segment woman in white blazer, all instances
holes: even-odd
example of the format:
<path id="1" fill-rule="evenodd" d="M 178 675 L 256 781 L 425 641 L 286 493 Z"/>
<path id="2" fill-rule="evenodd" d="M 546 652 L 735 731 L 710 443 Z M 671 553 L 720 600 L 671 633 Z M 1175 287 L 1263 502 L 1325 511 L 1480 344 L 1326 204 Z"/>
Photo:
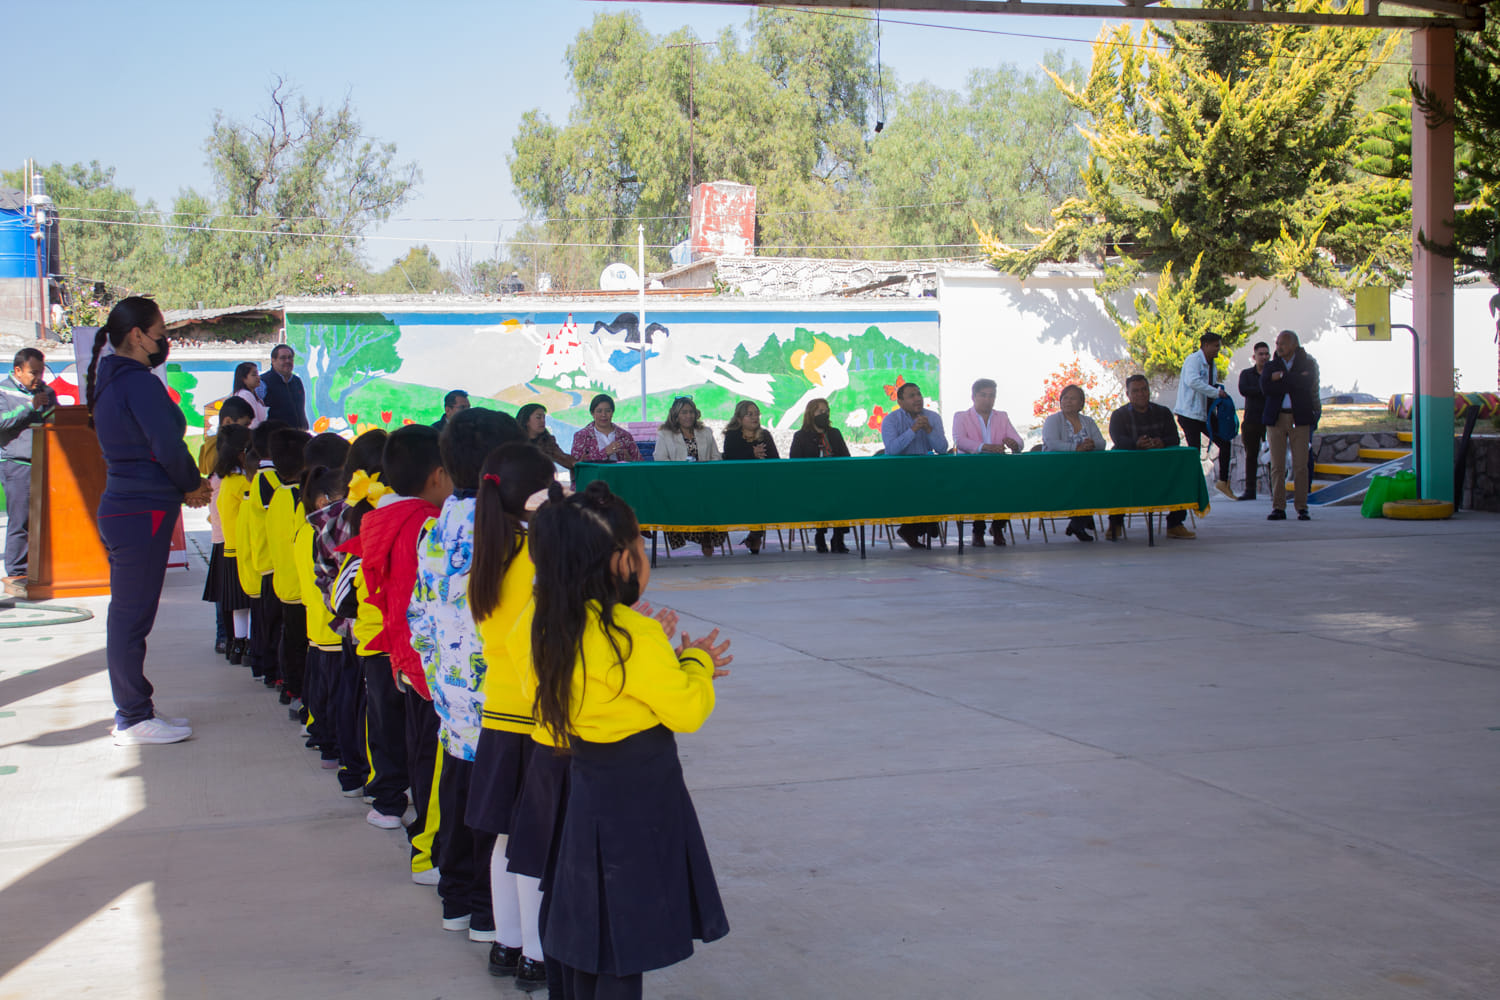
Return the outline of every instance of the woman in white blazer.
<path id="1" fill-rule="evenodd" d="M 723 457 L 713 434 L 702 422 L 701 415 L 690 396 L 679 396 L 673 402 L 666 420 L 659 429 L 652 458 L 655 462 L 718 461 Z M 688 533 L 666 532 L 667 545 L 671 549 L 677 549 L 690 542 L 699 542 L 703 556 L 711 556 L 727 537 L 726 533 L 709 531 Z"/>

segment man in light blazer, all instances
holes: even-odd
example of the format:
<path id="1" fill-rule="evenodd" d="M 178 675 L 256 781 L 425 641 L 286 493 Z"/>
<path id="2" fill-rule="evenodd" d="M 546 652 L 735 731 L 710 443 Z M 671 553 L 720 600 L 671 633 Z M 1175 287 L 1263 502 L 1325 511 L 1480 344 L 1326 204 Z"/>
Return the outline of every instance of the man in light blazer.
<path id="1" fill-rule="evenodd" d="M 995 380 L 982 378 L 973 383 L 971 394 L 972 407 L 954 415 L 952 422 L 952 436 L 957 452 L 964 454 L 1003 454 L 1008 449 L 1015 454 L 1024 451 L 1021 436 L 1010 421 L 1006 412 L 994 410 L 997 387 Z M 977 520 L 972 523 L 972 544 L 976 547 L 984 547 L 985 521 Z M 990 525 L 991 535 L 996 545 L 1004 545 L 1005 520 L 996 520 Z"/>

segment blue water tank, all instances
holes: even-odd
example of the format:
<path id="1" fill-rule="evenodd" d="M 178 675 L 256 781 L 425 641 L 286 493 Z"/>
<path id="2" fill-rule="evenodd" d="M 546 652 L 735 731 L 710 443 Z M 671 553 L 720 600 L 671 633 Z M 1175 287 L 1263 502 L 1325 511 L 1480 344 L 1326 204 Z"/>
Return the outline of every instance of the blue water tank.
<path id="1" fill-rule="evenodd" d="M 0 278 L 36 278 L 38 274 L 38 256 L 37 245 L 32 236 L 34 224 L 28 216 L 18 212 L 0 209 Z"/>

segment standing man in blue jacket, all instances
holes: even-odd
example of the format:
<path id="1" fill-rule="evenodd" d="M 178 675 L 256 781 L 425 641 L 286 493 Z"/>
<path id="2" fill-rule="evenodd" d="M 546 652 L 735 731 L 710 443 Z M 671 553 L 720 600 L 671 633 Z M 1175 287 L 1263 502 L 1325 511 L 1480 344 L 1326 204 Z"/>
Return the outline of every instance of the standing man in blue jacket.
<path id="1" fill-rule="evenodd" d="M 1218 448 L 1218 477 L 1214 486 L 1231 500 L 1238 499 L 1229 484 L 1230 462 L 1232 457 L 1231 442 L 1214 437 L 1209 428 L 1209 413 L 1211 405 L 1220 398 L 1228 398 L 1227 392 L 1218 382 L 1214 362 L 1220 350 L 1222 339 L 1219 334 L 1210 332 L 1200 336 L 1200 348 L 1187 358 L 1180 372 L 1177 397 L 1173 412 L 1177 417 L 1186 445 L 1197 451 L 1201 446 L 1203 437 L 1208 437 Z"/>
<path id="2" fill-rule="evenodd" d="M 1321 414 L 1319 369 L 1316 361 L 1301 348 L 1298 335 L 1291 330 L 1282 330 L 1276 338 L 1276 353 L 1265 367 L 1260 380 L 1265 399 L 1262 423 L 1267 427 L 1270 450 L 1272 501 L 1274 506 L 1267 520 L 1286 520 L 1286 467 L 1288 443 L 1292 453 L 1295 507 L 1300 521 L 1311 520 L 1307 507 L 1311 473 L 1309 459 L 1311 433 Z"/>
<path id="3" fill-rule="evenodd" d="M 289 427 L 307 430 L 309 426 L 306 410 L 305 388 L 299 377 L 293 372 L 295 355 L 293 350 L 288 344 L 278 344 L 271 353 L 271 369 L 261 374 L 260 378 L 265 390 L 264 402 L 268 411 L 268 419 L 282 421 Z"/>
<path id="4" fill-rule="evenodd" d="M 28 567 L 29 502 L 31 481 L 32 429 L 44 421 L 56 405 L 55 395 L 44 383 L 46 372 L 44 354 L 33 348 L 23 348 L 14 357 L 12 373 L 0 382 L 0 480 L 5 491 L 7 522 L 4 562 L 7 590 L 23 597 Z"/>

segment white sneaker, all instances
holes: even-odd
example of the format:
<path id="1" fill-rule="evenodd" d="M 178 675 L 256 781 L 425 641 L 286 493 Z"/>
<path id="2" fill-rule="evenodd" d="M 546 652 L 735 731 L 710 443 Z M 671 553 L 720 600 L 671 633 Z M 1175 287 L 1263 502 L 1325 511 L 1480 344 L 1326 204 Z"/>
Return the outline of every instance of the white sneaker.
<path id="1" fill-rule="evenodd" d="M 371 825 L 381 829 L 395 830 L 402 827 L 401 817 L 385 815 L 374 808 L 367 813 L 366 821 Z"/>
<path id="2" fill-rule="evenodd" d="M 411 874 L 412 881 L 416 884 L 426 886 L 435 886 L 439 884 L 441 876 L 440 871 L 436 866 L 421 872 L 415 872 Z"/>
<path id="3" fill-rule="evenodd" d="M 175 726 L 162 719 L 152 718 L 123 729 L 117 728 L 114 732 L 114 743 L 118 746 L 133 746 L 153 744 L 169 744 L 188 740 L 192 735 L 192 729 L 186 726 Z"/>
<path id="4" fill-rule="evenodd" d="M 156 715 L 155 714 L 154 719 L 174 728 L 190 728 L 191 724 L 189 719 Z M 115 728 L 111 730 L 111 735 L 117 735 L 121 730 L 117 725 Z"/>

